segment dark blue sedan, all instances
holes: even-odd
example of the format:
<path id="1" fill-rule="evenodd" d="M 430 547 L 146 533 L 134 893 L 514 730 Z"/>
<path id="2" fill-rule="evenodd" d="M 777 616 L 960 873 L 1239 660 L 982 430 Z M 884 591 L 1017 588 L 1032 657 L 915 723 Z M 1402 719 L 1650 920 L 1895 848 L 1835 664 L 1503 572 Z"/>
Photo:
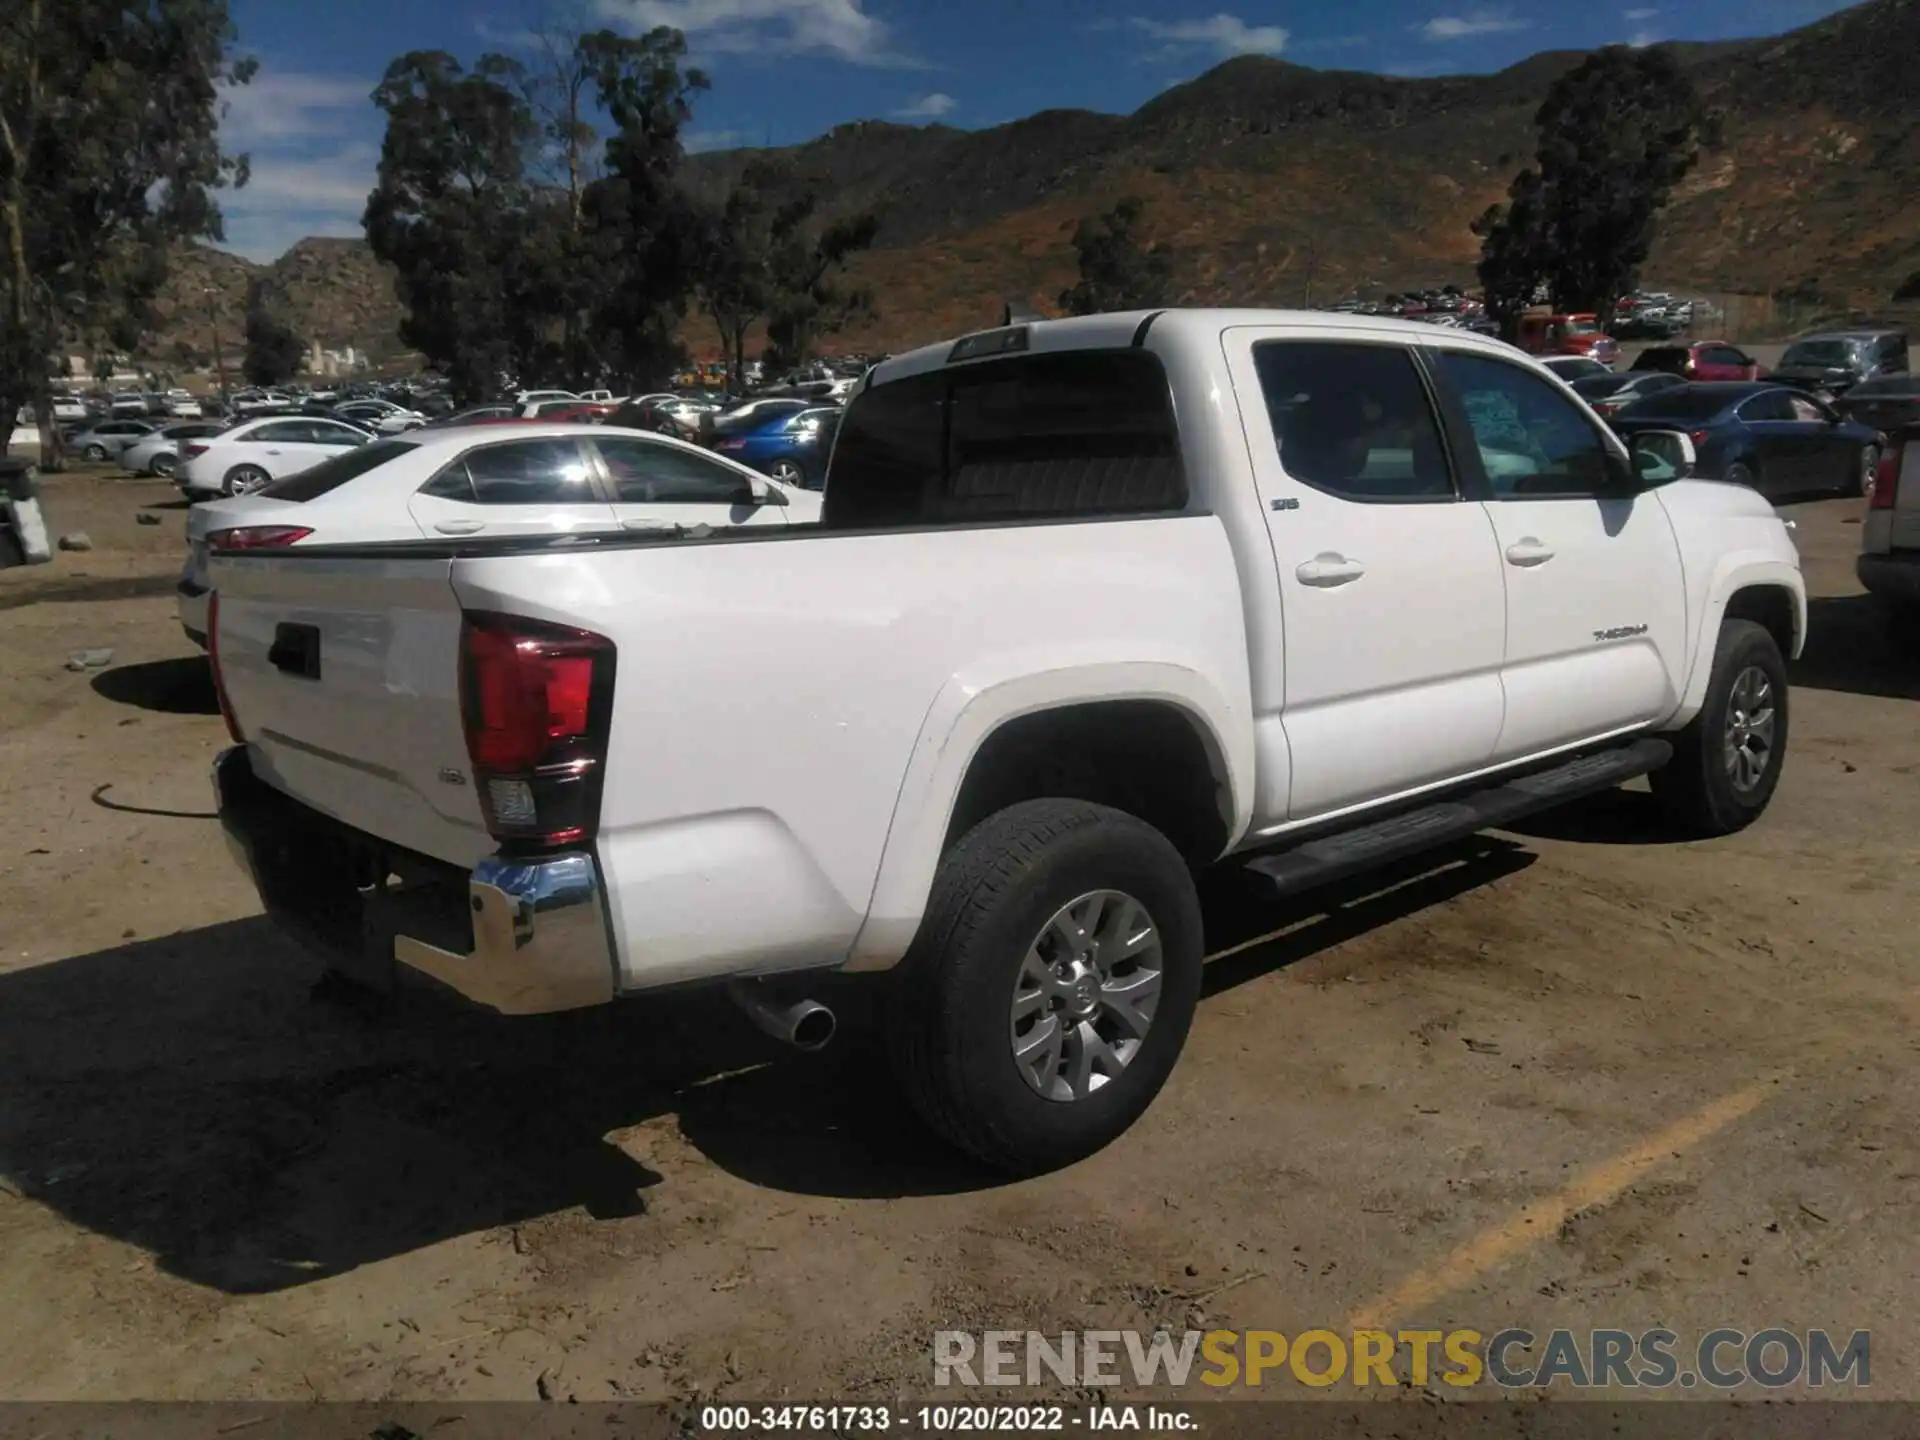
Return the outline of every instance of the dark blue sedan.
<path id="1" fill-rule="evenodd" d="M 838 407 L 812 407 L 795 411 L 743 417 L 743 423 L 731 427 L 724 418 L 716 427 L 712 447 L 715 451 L 758 470 L 781 483 L 813 490 L 823 489 L 827 463 L 841 414 Z"/>
<path id="2" fill-rule="evenodd" d="M 1697 455 L 1696 474 L 1753 487 L 1768 496 L 1782 496 L 1824 492 L 1858 497 L 1871 488 L 1884 438 L 1877 430 L 1846 419 L 1817 398 L 1786 387 L 1752 382 L 1691 383 L 1645 396 L 1610 417 L 1610 425 L 1626 439 L 1638 431 L 1678 429 L 1690 433 Z"/>

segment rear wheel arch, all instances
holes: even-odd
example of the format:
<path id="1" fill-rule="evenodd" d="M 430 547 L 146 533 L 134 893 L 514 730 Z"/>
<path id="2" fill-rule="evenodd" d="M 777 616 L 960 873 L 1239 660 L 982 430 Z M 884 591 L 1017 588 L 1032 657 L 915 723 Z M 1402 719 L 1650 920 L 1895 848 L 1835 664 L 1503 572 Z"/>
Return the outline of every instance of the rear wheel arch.
<path id="1" fill-rule="evenodd" d="M 988 816 L 1030 799 L 1073 799 L 1106 806 L 1135 816 L 1159 830 L 1189 861 L 1208 862 L 1225 851 L 1232 827 L 1231 783 L 1223 754 L 1209 727 L 1185 708 L 1165 700 L 1116 699 L 1066 704 L 1011 717 L 998 724 L 973 752 L 950 813 L 942 852 Z"/>

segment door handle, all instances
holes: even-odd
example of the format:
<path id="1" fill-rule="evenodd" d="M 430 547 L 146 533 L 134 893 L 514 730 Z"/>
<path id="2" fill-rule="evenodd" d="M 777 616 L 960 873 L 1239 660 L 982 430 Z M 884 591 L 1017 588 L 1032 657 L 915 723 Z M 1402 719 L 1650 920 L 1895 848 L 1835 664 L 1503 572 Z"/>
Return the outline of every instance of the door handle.
<path id="1" fill-rule="evenodd" d="M 1554 557 L 1554 551 L 1534 537 L 1528 536 L 1508 547 L 1505 553 L 1509 562 L 1518 567 L 1531 567 L 1546 563 Z"/>
<path id="2" fill-rule="evenodd" d="M 1318 588 L 1331 588 L 1356 580 L 1365 574 L 1366 568 L 1362 562 L 1334 553 L 1322 553 L 1296 567 L 1296 577 L 1302 584 Z"/>
<path id="3" fill-rule="evenodd" d="M 282 452 L 278 449 L 269 448 L 265 453 L 272 456 L 279 456 Z"/>
<path id="4" fill-rule="evenodd" d="M 434 528 L 441 533 L 453 535 L 465 535 L 477 533 L 484 528 L 485 522 L 467 519 L 465 520 L 446 520 L 435 523 Z"/>

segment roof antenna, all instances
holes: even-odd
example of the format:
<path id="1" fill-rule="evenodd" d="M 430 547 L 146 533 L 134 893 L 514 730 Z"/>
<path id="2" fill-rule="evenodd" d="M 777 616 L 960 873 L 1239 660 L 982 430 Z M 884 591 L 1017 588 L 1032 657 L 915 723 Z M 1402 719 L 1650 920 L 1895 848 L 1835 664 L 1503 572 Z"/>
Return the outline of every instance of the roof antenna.
<path id="1" fill-rule="evenodd" d="M 1008 299 L 1004 304 L 1001 326 L 1008 327 L 1041 321 L 1044 317 L 1032 309 L 1028 302 Z"/>

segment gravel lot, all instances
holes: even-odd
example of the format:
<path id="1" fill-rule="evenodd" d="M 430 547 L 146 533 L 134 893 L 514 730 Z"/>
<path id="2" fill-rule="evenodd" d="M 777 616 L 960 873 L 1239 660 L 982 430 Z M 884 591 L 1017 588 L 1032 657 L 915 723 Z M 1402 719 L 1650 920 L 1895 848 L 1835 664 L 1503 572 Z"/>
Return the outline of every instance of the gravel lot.
<path id="1" fill-rule="evenodd" d="M 934 1328 L 1208 1326 L 1474 1325 L 1872 1329 L 1874 1395 L 1916 1399 L 1920 1069 L 1914 977 L 1920 920 L 1920 649 L 1895 651 L 1852 579 L 1859 501 L 1794 507 L 1815 601 L 1783 788 L 1763 824 L 1723 843 L 1663 844 L 1642 793 L 1620 792 L 1360 887 L 1280 905 L 1230 872 L 1208 879 L 1211 983 L 1182 1067 L 1143 1124 L 1095 1160 L 1039 1182 L 995 1184 L 928 1142 L 859 1040 L 809 1059 L 779 1054 L 720 1003 L 688 996 L 541 1020 L 500 1021 L 413 996 L 394 1016 L 365 1017 L 309 997 L 315 965 L 266 925 L 211 820 L 208 763 L 224 738 L 203 665 L 172 619 L 185 514 L 165 486 L 76 476 L 45 484 L 54 530 L 87 529 L 97 548 L 0 577 L 0 915 L 0 1310 L 14 1317 L 0 1355 L 0 1398 L 882 1398 L 925 1390 Z M 105 672 L 68 673 L 69 651 L 113 646 Z"/>

